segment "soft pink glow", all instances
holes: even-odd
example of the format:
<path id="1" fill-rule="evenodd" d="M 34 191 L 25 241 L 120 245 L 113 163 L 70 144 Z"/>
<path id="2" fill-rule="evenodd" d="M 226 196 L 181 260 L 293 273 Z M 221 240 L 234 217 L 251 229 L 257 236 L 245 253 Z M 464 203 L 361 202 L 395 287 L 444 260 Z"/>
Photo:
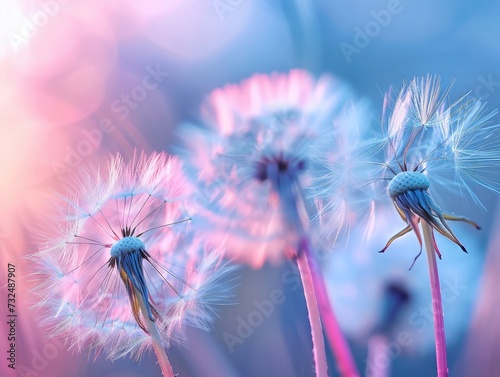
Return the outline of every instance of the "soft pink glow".
<path id="1" fill-rule="evenodd" d="M 80 120 L 95 111 L 102 103 L 106 93 L 107 77 L 115 64 L 116 52 L 116 41 L 107 23 L 100 13 L 89 8 L 80 9 L 68 4 L 68 8 L 63 9 L 52 18 L 44 27 L 40 27 L 32 39 L 20 46 L 15 58 L 20 74 L 23 74 L 24 88 L 28 107 L 34 110 L 36 115 L 54 125 L 66 124 Z M 88 18 L 93 20 L 91 25 L 87 22 Z"/>
<path id="2" fill-rule="evenodd" d="M 155 17 L 151 17 L 147 26 L 143 31 L 151 41 L 164 50 L 167 55 L 179 60 L 200 61 L 210 58 L 235 41 L 243 31 L 253 13 L 253 2 L 243 2 L 232 10 L 235 10 L 227 14 L 219 14 L 212 2 L 201 2 L 194 0 L 185 0 L 183 1 L 176 1 L 170 6 L 164 5 L 164 11 L 169 12 L 170 18 Z M 164 36 L 175 36 L 175 38 L 167 38 Z"/>

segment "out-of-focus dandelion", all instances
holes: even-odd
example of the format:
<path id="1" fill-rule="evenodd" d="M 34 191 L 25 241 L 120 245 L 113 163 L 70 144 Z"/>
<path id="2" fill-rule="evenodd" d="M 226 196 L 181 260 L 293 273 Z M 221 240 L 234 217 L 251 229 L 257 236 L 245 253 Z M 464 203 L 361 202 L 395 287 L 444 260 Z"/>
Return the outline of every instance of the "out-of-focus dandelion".
<path id="1" fill-rule="evenodd" d="M 368 377 L 388 377 L 390 374 L 390 344 L 393 338 L 392 330 L 394 325 L 397 321 L 408 305 L 411 298 L 411 295 L 403 283 L 396 281 L 388 281 L 383 288 L 383 296 L 381 300 L 382 314 L 378 324 L 374 330 L 370 338 L 368 348 L 368 359 L 365 374 Z"/>
<path id="2" fill-rule="evenodd" d="M 207 329 L 214 318 L 216 305 L 227 303 L 228 291 L 223 281 L 231 268 L 217 262 L 220 251 L 204 249 L 191 233 L 174 230 L 173 224 L 187 223 L 189 219 L 183 209 L 191 192 L 178 160 L 161 153 L 148 156 L 142 154 L 126 164 L 120 156 L 115 156 L 105 170 L 89 169 L 82 173 L 82 179 L 76 182 L 75 191 L 63 199 L 61 214 L 65 216 L 53 226 L 55 232 L 32 258 L 36 263 L 34 292 L 38 300 L 36 306 L 42 310 L 44 325 L 49 327 L 51 336 L 64 336 L 73 349 L 80 350 L 85 347 L 94 349 L 96 357 L 103 350 L 111 360 L 133 354 L 137 359 L 152 345 L 164 376 L 175 376 L 164 348 L 182 339 L 180 328 L 185 323 Z"/>
<path id="3" fill-rule="evenodd" d="M 387 191 L 398 213 L 407 226 L 391 238 L 381 252 L 385 251 L 393 241 L 411 231 L 415 232 L 422 250 L 422 237 L 419 225 L 421 225 L 428 258 L 434 314 L 436 350 L 439 376 L 448 376 L 444 327 L 438 272 L 435 255 L 441 256 L 434 235 L 435 230 L 456 244 L 465 252 L 467 251 L 449 226 L 448 221 L 460 221 L 465 222 L 479 229 L 478 225 L 472 221 L 443 211 L 433 198 L 437 193 L 449 189 L 465 198 L 469 198 L 480 204 L 471 184 L 477 185 L 500 193 L 500 126 L 492 124 L 491 119 L 497 112 L 486 112 L 484 104 L 476 99 L 465 96 L 454 102 L 448 102 L 449 88 L 441 91 L 439 78 L 432 76 L 424 78 L 416 78 L 408 85 L 403 87 L 396 99 L 392 100 L 390 94 L 385 98 L 384 115 L 387 119 L 387 126 L 377 143 L 377 147 L 383 146 L 385 153 L 385 159 L 375 163 L 380 169 L 381 179 L 387 182 Z"/>
<path id="4" fill-rule="evenodd" d="M 360 103 L 352 100 L 352 93 L 345 85 L 327 76 L 316 80 L 306 71 L 294 70 L 287 74 L 255 75 L 238 85 L 228 85 L 211 93 L 204 105 L 202 114 L 206 128 L 186 126 L 181 135 L 188 151 L 186 155 L 198 177 L 198 185 L 209 199 L 208 222 L 213 225 L 207 232 L 218 242 L 222 232 L 228 240 L 228 250 L 235 257 L 259 268 L 265 261 L 278 262 L 286 258 L 296 260 L 301 274 L 313 339 L 313 350 L 317 376 L 327 376 L 327 369 L 322 330 L 318 309 L 319 302 L 323 322 L 343 376 L 358 376 L 355 364 L 329 304 L 322 276 L 312 252 L 308 208 L 314 208 L 306 199 L 305 192 L 320 174 L 318 160 L 324 150 L 332 151 L 329 156 L 339 167 L 338 177 L 343 176 L 345 169 L 341 161 L 349 160 L 350 136 L 358 132 L 358 117 L 364 108 Z"/>
<path id="5" fill-rule="evenodd" d="M 474 375 L 483 376 L 499 374 L 500 369 L 500 361 L 497 350 L 500 348 L 500 323 L 497 319 L 500 308 L 500 297 L 498 294 L 498 272 L 500 269 L 500 253 L 498 253 L 500 245 L 500 233 L 497 231 L 493 231 L 488 238 L 485 249 L 486 253 L 484 263 L 484 268 L 475 278 L 481 288 L 477 293 L 473 314 L 468 328 L 468 332 L 462 352 L 460 354 L 460 371 L 457 375 L 464 377 Z M 492 229 L 500 229 L 500 215 L 498 212 L 494 215 Z"/>

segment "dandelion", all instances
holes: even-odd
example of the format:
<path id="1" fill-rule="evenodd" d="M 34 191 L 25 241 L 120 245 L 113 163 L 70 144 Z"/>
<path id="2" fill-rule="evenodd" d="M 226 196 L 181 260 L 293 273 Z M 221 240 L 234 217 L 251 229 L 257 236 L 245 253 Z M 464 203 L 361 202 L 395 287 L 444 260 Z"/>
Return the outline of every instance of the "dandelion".
<path id="1" fill-rule="evenodd" d="M 395 355 L 390 353 L 390 344 L 393 338 L 392 332 L 393 326 L 399 319 L 411 300 L 411 295 L 404 284 L 398 281 L 388 281 L 383 288 L 383 296 L 381 300 L 382 312 L 380 322 L 373 331 L 369 341 L 368 348 L 367 364 L 365 374 L 368 377 L 386 377 L 390 375 L 390 356 Z M 397 347 L 401 347 L 397 342 Z M 397 349 L 398 354 L 401 351 Z M 400 341 L 397 337 L 395 340 Z"/>
<path id="2" fill-rule="evenodd" d="M 387 253 L 384 257 L 384 263 L 380 263 L 379 255 L 370 250 L 370 245 L 385 242 L 399 226 L 400 218 L 396 211 L 389 211 L 381 216 L 378 210 L 378 219 L 370 239 L 363 238 L 363 226 L 353 230 L 348 247 L 341 247 L 339 243 L 332 256 L 325 264 L 324 269 L 326 280 L 339 321 L 346 334 L 360 347 L 368 346 L 368 353 L 365 376 L 378 376 L 391 375 L 391 363 L 396 363 L 395 354 L 401 355 L 401 359 L 411 355 L 423 360 L 434 350 L 434 334 L 430 319 L 432 319 L 432 308 L 428 286 L 422 283 L 429 277 L 426 264 L 416 263 L 409 274 L 407 271 L 413 258 L 406 253 Z M 443 308 L 446 313 L 447 346 L 457 347 L 462 341 L 463 329 L 467 327 L 476 301 L 479 284 L 478 277 L 482 269 L 482 254 L 472 253 L 452 253 L 446 256 L 446 262 L 439 267 L 443 298 Z M 464 234 L 463 242 L 472 250 L 482 250 L 485 241 L 472 234 Z M 402 237 L 393 245 L 402 251 L 411 250 L 415 245 L 415 240 L 411 237 Z M 406 294 L 409 300 L 404 300 Z"/>
<path id="3" fill-rule="evenodd" d="M 459 221 L 467 223 L 479 229 L 476 223 L 466 218 L 443 211 L 435 199 L 440 195 L 447 197 L 452 193 L 459 194 L 466 203 L 475 202 L 482 205 L 474 190 L 474 185 L 500 193 L 500 168 L 499 127 L 490 123 L 496 112 L 485 112 L 485 105 L 476 99 L 465 96 L 452 103 L 448 101 L 449 89 L 441 90 L 439 77 L 429 76 L 425 78 L 416 78 L 401 90 L 394 102 L 389 95 L 385 98 L 384 114 L 388 113 L 386 130 L 380 140 L 385 152 L 385 160 L 377 162 L 384 180 L 387 184 L 387 191 L 401 219 L 408 225 L 388 240 L 383 252 L 397 239 L 413 230 L 420 244 L 420 251 L 415 260 L 421 253 L 424 242 L 429 264 L 434 315 L 436 350 L 439 376 L 447 376 L 448 372 L 442 307 L 436 255 L 441 259 L 441 254 L 435 239 L 434 230 L 446 237 L 467 253 L 466 249 L 449 226 L 448 221 Z"/>
<path id="4" fill-rule="evenodd" d="M 37 282 L 34 292 L 38 299 L 36 306 L 42 310 L 43 318 L 42 324 L 49 327 L 51 336 L 64 336 L 71 344 L 70 348 L 80 351 L 84 346 L 94 350 L 96 358 L 103 350 L 111 361 L 131 354 L 138 360 L 146 349 L 153 347 L 164 376 L 175 376 L 164 348 L 182 340 L 181 328 L 184 323 L 207 329 L 214 318 L 216 305 L 227 303 L 228 293 L 223 281 L 231 268 L 220 264 L 217 260 L 220 250 L 210 250 L 203 247 L 190 232 L 178 230 L 189 219 L 184 212 L 183 207 L 190 194 L 189 186 L 178 160 L 161 153 L 148 156 L 142 154 L 126 164 L 120 156 L 114 157 L 105 171 L 90 169 L 83 172 L 81 180 L 76 182 L 74 192 L 63 200 L 61 212 L 64 216 L 56 225 L 56 235 L 49 238 L 32 258 L 38 266 L 34 275 Z"/>
<path id="5" fill-rule="evenodd" d="M 306 190 L 312 185 L 319 152 L 326 149 L 335 150 L 337 161 L 346 158 L 349 145 L 347 135 L 356 130 L 356 110 L 363 107 L 351 99 L 352 94 L 344 84 L 326 76 L 316 80 L 304 71 L 294 70 L 287 74 L 255 75 L 238 85 L 228 85 L 211 93 L 204 105 L 202 114 L 206 128 L 186 126 L 181 135 L 188 151 L 186 155 L 194 172 L 198 175 L 198 185 L 208 199 L 208 223 L 213 225 L 207 230 L 217 242 L 224 233 L 232 256 L 258 268 L 265 262 L 276 263 L 288 258 L 297 262 L 302 279 L 313 339 L 313 350 L 317 376 L 327 376 L 327 369 L 322 330 L 318 309 L 318 300 L 326 330 L 344 376 L 358 376 L 352 357 L 329 304 L 320 270 L 316 263 L 312 252 L 308 210 L 313 207 L 307 199 Z"/>

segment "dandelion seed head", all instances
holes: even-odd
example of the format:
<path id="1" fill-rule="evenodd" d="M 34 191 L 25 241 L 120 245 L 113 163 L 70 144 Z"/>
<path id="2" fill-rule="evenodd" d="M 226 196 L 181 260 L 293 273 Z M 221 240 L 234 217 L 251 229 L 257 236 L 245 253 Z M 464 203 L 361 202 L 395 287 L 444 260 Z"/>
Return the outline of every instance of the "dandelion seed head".
<path id="1" fill-rule="evenodd" d="M 387 189 L 389 196 L 393 199 L 399 195 L 414 190 L 426 190 L 430 187 L 430 183 L 428 178 L 422 173 L 418 172 L 403 172 L 396 175 L 389 183 Z"/>
<path id="2" fill-rule="evenodd" d="M 145 246 L 143 242 L 139 238 L 135 237 L 124 237 L 113 244 L 111 248 L 110 253 L 112 257 L 117 257 L 132 253 L 138 250 L 145 250 Z"/>
<path id="3" fill-rule="evenodd" d="M 451 87 L 442 88 L 439 77 L 430 75 L 426 77 L 414 79 L 404 86 L 396 97 L 390 92 L 384 100 L 382 130 L 373 142 L 375 152 L 379 151 L 384 153 L 374 153 L 371 160 L 381 168 L 371 172 L 379 175 L 379 186 L 369 185 L 367 191 L 378 189 L 381 184 L 385 183 L 387 192 L 398 213 L 407 226 L 391 238 L 382 251 L 385 251 L 394 240 L 411 231 L 415 233 L 422 247 L 422 240 L 419 228 L 419 221 L 425 221 L 435 230 L 456 244 L 464 251 L 467 251 L 449 226 L 448 221 L 463 221 L 479 229 L 475 222 L 443 211 L 441 205 L 456 208 L 457 201 L 451 202 L 450 198 L 458 196 L 461 201 L 466 204 L 475 203 L 484 207 L 476 194 L 475 189 L 482 187 L 499 193 L 500 183 L 500 126 L 492 123 L 492 119 L 496 112 L 487 112 L 483 103 L 467 95 L 462 96 L 453 101 L 449 99 Z M 441 254 L 435 241 L 434 248 L 440 259 Z M 378 208 L 384 206 L 387 201 L 377 201 Z M 432 185 L 432 194 L 429 189 Z"/>
<path id="4" fill-rule="evenodd" d="M 54 225 L 45 242 L 31 258 L 35 262 L 33 276 L 36 283 L 32 291 L 38 302 L 33 306 L 41 311 L 42 316 L 41 325 L 48 327 L 51 336 L 64 337 L 72 349 L 79 351 L 88 348 L 94 351 L 96 358 L 102 351 L 112 360 L 128 355 L 138 358 L 152 345 L 145 323 L 146 319 L 155 322 L 165 347 L 182 341 L 182 328 L 186 323 L 207 329 L 215 317 L 216 305 L 224 304 L 230 295 L 228 288 L 223 281 L 231 270 L 230 266 L 203 263 L 199 261 L 201 251 L 205 259 L 213 261 L 220 256 L 220 252 L 201 247 L 196 235 L 187 226 L 190 220 L 185 210 L 192 198 L 193 192 L 179 160 L 161 153 L 148 156 L 143 153 L 126 162 L 119 156 L 115 156 L 104 169 L 88 167 L 82 170 L 81 178 L 77 179 L 70 194 L 58 198 L 60 219 L 48 219 Z M 146 313 L 139 309 L 139 300 L 143 300 Z"/>
<path id="5" fill-rule="evenodd" d="M 394 171 L 426 171 L 428 179 L 439 184 L 444 197 L 453 192 L 461 192 L 480 205 L 478 199 L 473 192 L 473 185 L 485 187 L 498 193 L 500 182 L 498 178 L 500 150 L 497 146 L 500 137 L 499 126 L 491 122 L 497 111 L 487 111 L 485 104 L 475 98 L 465 95 L 453 101 L 449 99 L 451 85 L 443 89 L 437 76 L 429 76 L 420 78 L 416 78 L 402 88 L 396 97 L 390 91 L 384 100 L 383 125 L 378 141 L 385 153 L 384 163 Z"/>
<path id="6" fill-rule="evenodd" d="M 315 181 L 321 179 L 329 186 L 331 197 L 340 179 L 326 178 L 321 166 L 325 150 L 329 150 L 328 160 L 330 164 L 336 164 L 345 173 L 344 164 L 349 161 L 346 151 L 353 148 L 346 136 L 357 132 L 356 115 L 352 114 L 363 107 L 353 100 L 353 94 L 347 86 L 334 78 L 325 75 L 317 79 L 306 71 L 293 70 L 288 73 L 257 74 L 236 85 L 228 85 L 212 92 L 202 106 L 202 122 L 204 127 L 186 125 L 181 132 L 185 148 L 184 154 L 197 180 L 197 184 L 206 197 L 208 222 L 214 225 L 208 232 L 215 240 L 224 237 L 233 256 L 257 267 L 268 261 L 274 263 L 281 261 L 288 255 L 284 252 L 296 243 L 296 238 L 308 221 L 307 204 L 296 202 L 311 201 L 310 191 L 316 186 Z"/>

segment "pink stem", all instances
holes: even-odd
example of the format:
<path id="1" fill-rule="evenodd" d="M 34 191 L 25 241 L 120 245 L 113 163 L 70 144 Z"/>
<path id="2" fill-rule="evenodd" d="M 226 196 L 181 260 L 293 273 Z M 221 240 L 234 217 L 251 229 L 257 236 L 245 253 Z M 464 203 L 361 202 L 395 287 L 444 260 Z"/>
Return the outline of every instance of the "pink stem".
<path id="1" fill-rule="evenodd" d="M 422 227 L 426 252 L 428 260 L 431 288 L 433 313 L 436 351 L 437 367 L 438 377 L 448 377 L 448 370 L 446 350 L 446 344 L 444 323 L 444 319 L 439 278 L 434 248 L 434 238 L 432 232 L 432 228 L 424 221 L 422 221 Z"/>
<path id="2" fill-rule="evenodd" d="M 343 334 L 332 307 L 322 273 L 312 254 L 310 243 L 305 236 L 301 242 L 301 248 L 306 256 L 312 276 L 320 313 L 321 313 L 322 322 L 325 327 L 325 332 L 335 357 L 340 375 L 344 377 L 360 377 L 358 371 L 348 344 Z"/>
<path id="3" fill-rule="evenodd" d="M 158 360 L 162 373 L 163 377 L 175 377 L 173 370 L 168 358 L 155 322 L 150 320 L 145 305 L 143 297 L 139 291 L 135 290 L 139 303 L 142 312 L 142 316 L 147 328 L 152 341 L 153 348 Z"/>
<path id="4" fill-rule="evenodd" d="M 302 282 L 309 318 L 311 328 L 313 348 L 313 353 L 316 375 L 318 377 L 328 377 L 327 370 L 327 362 L 324 342 L 320 315 L 315 293 L 313 280 L 308 262 L 308 258 L 305 252 L 299 252 L 297 259 L 297 263 Z"/>
<path id="5" fill-rule="evenodd" d="M 321 271 L 313 255 L 310 240 L 307 234 L 308 222 L 309 218 L 301 195 L 293 190 L 293 186 L 283 185 L 280 194 L 284 218 L 288 220 L 292 230 L 299 233 L 298 256 L 297 260 L 309 311 L 309 316 L 313 338 L 313 344 L 318 376 L 321 371 L 320 367 L 324 366 L 324 376 L 326 376 L 326 359 L 323 336 L 321 325 L 321 319 L 326 328 L 326 333 L 337 361 L 339 370 L 342 377 L 359 377 L 358 372 L 349 348 L 334 314 Z"/>

